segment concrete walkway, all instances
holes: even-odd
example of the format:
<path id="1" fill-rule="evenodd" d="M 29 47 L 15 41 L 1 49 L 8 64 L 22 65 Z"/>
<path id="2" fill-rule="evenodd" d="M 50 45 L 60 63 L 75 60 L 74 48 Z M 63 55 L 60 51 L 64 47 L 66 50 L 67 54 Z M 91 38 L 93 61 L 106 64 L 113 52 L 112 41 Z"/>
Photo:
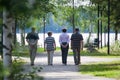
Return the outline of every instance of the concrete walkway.
<path id="1" fill-rule="evenodd" d="M 97 77 L 89 75 L 84 75 L 79 72 L 78 71 L 78 66 L 76 65 L 74 65 L 73 58 L 73 56 L 68 56 L 68 62 L 66 66 L 64 65 L 62 65 L 61 56 L 60 52 L 56 52 L 54 55 L 53 64 L 53 66 L 48 66 L 47 63 L 47 55 L 46 53 L 42 54 L 38 54 L 35 61 L 35 66 L 44 68 L 41 70 L 43 71 L 36 73 L 40 76 L 43 76 L 44 78 L 44 80 L 116 80 L 114 79 L 109 78 Z M 92 62 L 93 64 L 93 62 L 108 61 L 119 60 L 116 58 L 109 59 L 103 58 L 105 59 L 98 58 L 94 59 L 96 58 L 93 59 L 93 57 L 81 57 L 81 63 L 83 64 Z M 29 70 L 32 68 L 29 63 L 29 61 L 27 58 L 26 61 L 28 61 L 28 64 L 25 65 L 26 69 L 30 69 Z"/>

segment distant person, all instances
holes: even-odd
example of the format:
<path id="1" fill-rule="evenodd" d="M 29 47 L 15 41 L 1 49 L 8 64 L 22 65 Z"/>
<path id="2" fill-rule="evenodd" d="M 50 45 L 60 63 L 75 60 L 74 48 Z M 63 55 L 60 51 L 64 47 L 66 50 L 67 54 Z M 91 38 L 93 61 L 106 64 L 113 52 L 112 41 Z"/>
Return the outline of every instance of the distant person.
<path id="1" fill-rule="evenodd" d="M 82 34 L 79 33 L 79 28 L 76 28 L 75 31 L 71 36 L 71 49 L 73 49 L 74 61 L 75 65 L 79 65 L 81 63 L 80 60 L 80 50 L 83 50 L 83 38 Z"/>
<path id="2" fill-rule="evenodd" d="M 34 64 L 34 62 L 36 55 L 37 49 L 37 45 L 39 37 L 37 33 L 35 32 L 35 28 L 31 28 L 31 32 L 27 34 L 26 39 L 27 43 L 28 42 L 30 54 L 31 66 L 35 65 Z"/>
<path id="3" fill-rule="evenodd" d="M 45 47 L 47 51 L 48 57 L 48 65 L 53 65 L 53 58 L 54 50 L 56 49 L 56 45 L 54 37 L 52 37 L 52 32 L 48 32 L 48 34 L 47 32 L 48 36 L 45 40 Z"/>
<path id="4" fill-rule="evenodd" d="M 62 32 L 59 37 L 59 42 L 61 47 L 62 57 L 62 61 L 63 65 L 67 65 L 67 58 L 69 47 L 69 40 L 70 42 L 69 35 L 67 33 L 67 29 L 63 28 L 65 29 L 62 29 Z"/>

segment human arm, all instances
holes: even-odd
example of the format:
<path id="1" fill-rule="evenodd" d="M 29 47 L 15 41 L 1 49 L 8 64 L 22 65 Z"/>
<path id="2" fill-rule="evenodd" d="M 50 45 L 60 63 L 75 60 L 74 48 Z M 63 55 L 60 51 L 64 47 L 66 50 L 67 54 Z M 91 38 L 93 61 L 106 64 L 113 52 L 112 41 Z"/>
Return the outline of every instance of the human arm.
<path id="1" fill-rule="evenodd" d="M 71 44 L 71 49 L 73 49 L 73 35 L 72 33 L 71 37 L 70 41 L 71 39 L 70 46 Z"/>
<path id="2" fill-rule="evenodd" d="M 45 38 L 44 43 L 44 51 L 48 50 L 47 49 L 47 40 Z"/>
<path id="3" fill-rule="evenodd" d="M 80 50 L 83 50 L 83 40 L 81 40 L 80 42 L 81 46 L 80 44 Z"/>
<path id="4" fill-rule="evenodd" d="M 56 49 L 56 43 L 54 37 L 53 39 L 53 45 L 55 51 Z"/>
<path id="5" fill-rule="evenodd" d="M 56 49 L 56 43 L 53 43 L 54 49 L 55 51 Z"/>
<path id="6" fill-rule="evenodd" d="M 71 49 L 73 49 L 73 45 L 72 47 L 73 44 L 73 41 L 71 39 Z"/>
<path id="7" fill-rule="evenodd" d="M 30 34 L 29 32 L 26 37 L 26 41 L 29 45 Z"/>

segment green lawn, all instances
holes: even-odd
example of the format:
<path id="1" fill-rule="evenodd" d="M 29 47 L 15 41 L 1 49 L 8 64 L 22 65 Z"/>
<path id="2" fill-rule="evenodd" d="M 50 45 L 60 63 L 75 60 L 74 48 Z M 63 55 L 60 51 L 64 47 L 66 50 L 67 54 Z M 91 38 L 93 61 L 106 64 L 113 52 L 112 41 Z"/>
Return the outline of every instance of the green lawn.
<path id="1" fill-rule="evenodd" d="M 44 48 L 42 48 L 38 47 L 37 52 L 39 53 L 43 53 L 44 51 L 45 53 Z M 54 51 L 60 51 L 60 47 L 56 47 L 56 50 Z"/>
<path id="2" fill-rule="evenodd" d="M 96 62 L 97 63 L 82 64 L 79 66 L 79 71 L 84 74 L 90 74 L 91 75 L 104 77 L 111 78 L 115 78 L 119 80 L 120 78 L 120 61 L 115 61 L 113 62 L 104 62 L 102 63 L 98 62 L 100 63 Z M 89 56 L 93 57 L 106 58 L 120 58 L 120 52 L 118 53 L 110 53 L 108 56 L 106 48 L 101 49 L 97 50 L 99 49 L 94 50 L 96 51 L 90 52 L 86 50 L 81 51 L 81 56 Z M 73 55 L 73 54 L 72 50 L 70 53 L 69 51 L 69 55 Z"/>
<path id="3" fill-rule="evenodd" d="M 109 58 L 114 57 L 120 57 L 120 52 L 118 53 L 110 53 L 108 56 L 107 52 L 107 48 L 103 48 L 101 49 L 96 49 L 92 52 L 89 52 L 89 51 L 85 49 L 82 51 L 81 50 L 81 54 L 80 52 L 81 56 L 91 56 L 94 57 L 92 56 L 97 57 L 109 57 L 107 58 L 111 57 Z M 70 53 L 69 51 L 69 55 L 73 55 L 73 54 L 72 50 Z"/>
<path id="4" fill-rule="evenodd" d="M 120 61 L 116 62 L 112 62 L 106 63 L 100 63 L 88 64 L 80 65 L 79 68 L 80 72 L 84 74 L 90 74 L 91 75 L 104 77 L 113 78 L 120 79 Z"/>
<path id="5" fill-rule="evenodd" d="M 19 56 L 22 57 L 20 56 L 25 57 L 29 57 L 29 51 L 28 46 L 22 46 L 20 47 L 19 45 L 19 47 L 13 50 L 12 53 L 13 56 Z M 45 52 L 44 49 L 45 48 L 38 47 L 37 50 L 38 53 L 42 53 Z M 60 51 L 60 47 L 57 47 L 55 51 Z"/>

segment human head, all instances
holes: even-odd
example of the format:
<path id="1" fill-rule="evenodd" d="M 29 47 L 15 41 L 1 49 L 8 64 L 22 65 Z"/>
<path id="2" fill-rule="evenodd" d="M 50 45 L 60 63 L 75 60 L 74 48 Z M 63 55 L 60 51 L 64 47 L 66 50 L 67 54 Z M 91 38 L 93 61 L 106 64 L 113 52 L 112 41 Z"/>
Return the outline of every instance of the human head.
<path id="1" fill-rule="evenodd" d="M 33 27 L 31 28 L 32 32 L 35 32 L 35 28 Z"/>
<path id="2" fill-rule="evenodd" d="M 67 30 L 66 28 L 63 28 L 62 31 L 63 32 L 65 33 Z"/>
<path id="3" fill-rule="evenodd" d="M 79 28 L 75 28 L 75 32 L 79 32 Z"/>
<path id="4" fill-rule="evenodd" d="M 49 35 L 47 36 L 51 36 L 52 34 L 53 33 L 49 31 L 47 34 Z"/>

